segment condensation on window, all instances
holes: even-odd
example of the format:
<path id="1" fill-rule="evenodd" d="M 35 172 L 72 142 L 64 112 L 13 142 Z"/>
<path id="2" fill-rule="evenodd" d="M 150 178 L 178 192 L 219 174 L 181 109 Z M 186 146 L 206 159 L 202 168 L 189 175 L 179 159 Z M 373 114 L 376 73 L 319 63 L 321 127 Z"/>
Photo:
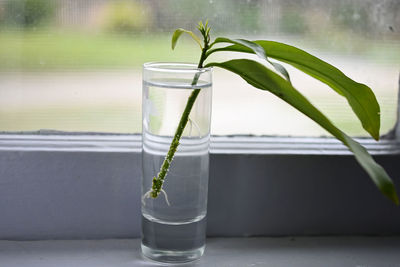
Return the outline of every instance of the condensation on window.
<path id="1" fill-rule="evenodd" d="M 398 86 L 400 54 L 400 0 L 339 0 L 335 1 L 321 0 L 214 0 L 202 1 L 168 0 L 0 0 L 0 131 L 7 132 L 34 131 L 45 129 L 76 132 L 141 133 L 141 67 L 144 62 L 163 61 L 196 62 L 201 54 L 198 46 L 188 38 L 182 38 L 173 52 L 170 47 L 171 32 L 180 27 L 195 31 L 198 21 L 207 19 L 212 28 L 212 37 L 220 36 L 275 40 L 297 46 L 316 55 L 341 69 L 348 76 L 371 87 L 374 91 L 381 106 L 381 133 L 385 134 L 393 128 L 397 119 Z M 270 94 L 253 88 L 234 75 L 215 68 L 214 73 L 212 133 L 216 135 L 248 134 L 255 135 L 306 136 L 324 136 L 328 134 L 310 120 Z M 344 99 L 327 86 L 288 66 L 293 84 L 329 117 L 337 125 L 353 136 L 367 136 Z M 223 60 L 233 57 L 250 57 L 246 55 L 222 54 L 209 60 Z"/>

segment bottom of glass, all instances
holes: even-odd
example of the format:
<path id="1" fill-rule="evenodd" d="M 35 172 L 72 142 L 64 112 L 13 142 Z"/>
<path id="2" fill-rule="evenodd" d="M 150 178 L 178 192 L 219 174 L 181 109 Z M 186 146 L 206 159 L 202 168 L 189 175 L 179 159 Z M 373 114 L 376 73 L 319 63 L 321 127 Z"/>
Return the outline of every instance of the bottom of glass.
<path id="1" fill-rule="evenodd" d="M 205 249 L 205 245 L 202 246 L 196 249 L 190 250 L 181 251 L 165 250 L 154 249 L 141 244 L 142 254 L 146 257 L 150 259 L 158 262 L 169 263 L 182 263 L 194 261 L 200 258 L 203 254 Z"/>

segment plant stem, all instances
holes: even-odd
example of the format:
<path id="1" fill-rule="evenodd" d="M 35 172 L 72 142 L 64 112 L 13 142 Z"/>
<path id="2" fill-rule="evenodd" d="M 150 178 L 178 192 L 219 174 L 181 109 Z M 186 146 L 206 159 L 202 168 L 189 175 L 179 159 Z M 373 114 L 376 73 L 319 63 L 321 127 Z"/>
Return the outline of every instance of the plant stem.
<path id="1" fill-rule="evenodd" d="M 153 178 L 153 182 L 150 194 L 151 198 L 156 198 L 160 194 L 167 173 L 171 164 L 176 151 L 180 143 L 180 139 L 187 124 L 191 110 L 199 94 L 201 89 L 194 89 L 188 99 L 177 128 L 174 137 L 172 141 L 168 152 L 162 164 L 159 172 L 157 176 Z M 206 58 L 206 53 L 209 47 L 208 42 L 205 37 L 204 45 L 201 56 L 199 61 L 198 68 L 203 68 L 203 64 Z M 199 79 L 201 73 L 196 73 L 191 84 L 192 86 L 196 85 Z"/>

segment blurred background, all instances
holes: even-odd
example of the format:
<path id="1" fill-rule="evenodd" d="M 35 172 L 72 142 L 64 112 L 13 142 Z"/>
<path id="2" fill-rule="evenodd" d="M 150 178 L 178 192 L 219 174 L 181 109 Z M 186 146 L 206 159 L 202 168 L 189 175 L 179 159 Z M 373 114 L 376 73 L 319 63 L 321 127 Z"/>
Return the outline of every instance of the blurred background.
<path id="1" fill-rule="evenodd" d="M 341 69 L 350 77 L 371 87 L 377 96 L 381 107 L 381 133 L 385 134 L 392 129 L 397 119 L 398 85 L 400 66 L 400 1 L 395 0 L 225 0 L 192 1 L 180 0 L 0 0 L 0 132 L 34 131 L 46 129 L 74 132 L 141 133 L 141 67 L 144 62 L 163 61 L 197 62 L 200 55 L 199 47 L 187 37 L 182 38 L 173 52 L 170 47 L 170 37 L 175 28 L 182 27 L 194 31 L 198 21 L 208 19 L 212 29 L 212 37 L 220 36 L 276 40 L 294 45 L 314 54 Z M 328 135 L 310 120 L 271 95 L 253 88 L 226 71 L 214 69 L 212 133 L 216 135 L 246 134 L 292 136 L 323 136 Z M 337 125 L 353 136 L 367 136 L 342 97 L 338 96 L 328 87 L 288 66 L 292 76 L 293 84 L 327 115 Z M 209 60 L 223 60 L 232 55 L 222 54 Z"/>

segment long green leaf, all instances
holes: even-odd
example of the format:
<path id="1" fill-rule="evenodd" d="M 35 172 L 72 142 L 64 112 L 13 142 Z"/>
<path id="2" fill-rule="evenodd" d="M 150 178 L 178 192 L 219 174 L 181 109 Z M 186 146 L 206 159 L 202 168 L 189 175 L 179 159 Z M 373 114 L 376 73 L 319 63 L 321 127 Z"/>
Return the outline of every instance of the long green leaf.
<path id="1" fill-rule="evenodd" d="M 189 34 L 199 45 L 202 50 L 202 46 L 201 41 L 193 32 L 180 28 L 175 30 L 172 36 L 172 40 L 171 43 L 172 51 L 175 48 L 178 40 L 183 33 Z"/>
<path id="2" fill-rule="evenodd" d="M 374 139 L 379 140 L 380 118 L 380 110 L 379 105 L 374 94 L 370 88 L 363 84 L 355 82 L 344 74 L 338 69 L 314 56 L 298 48 L 283 43 L 262 40 L 253 42 L 263 47 L 269 57 L 273 58 L 292 65 L 293 66 L 328 85 L 338 93 L 346 98 L 349 104 L 360 121 L 363 127 Z M 219 51 L 231 51 L 238 52 L 255 53 L 255 51 L 246 46 L 239 44 L 235 44 L 227 47 L 213 49 L 209 51 L 209 54 Z"/>
<path id="3" fill-rule="evenodd" d="M 232 39 L 221 37 L 217 38 L 216 39 L 212 45 L 216 44 L 217 43 L 227 43 L 234 44 L 245 47 L 252 50 L 257 56 L 265 60 L 273 66 L 275 70 L 279 72 L 283 77 L 290 82 L 290 77 L 288 72 L 281 64 L 274 62 L 270 61 L 266 52 L 264 48 L 258 44 L 254 42 L 248 40 L 242 39 Z M 210 50 L 210 51 L 207 55 L 211 54 L 213 50 Z"/>
<path id="4" fill-rule="evenodd" d="M 356 159 L 359 163 L 369 175 L 381 192 L 395 203 L 398 204 L 399 202 L 394 185 L 392 181 L 384 169 L 378 164 L 374 160 L 364 147 L 333 125 L 327 117 L 323 114 L 314 106 L 299 92 L 287 81 L 258 62 L 246 59 L 238 59 L 220 63 L 209 63 L 205 67 L 214 66 L 223 68 L 237 74 L 254 87 L 271 92 L 313 120 L 343 143 L 353 152 Z"/>

